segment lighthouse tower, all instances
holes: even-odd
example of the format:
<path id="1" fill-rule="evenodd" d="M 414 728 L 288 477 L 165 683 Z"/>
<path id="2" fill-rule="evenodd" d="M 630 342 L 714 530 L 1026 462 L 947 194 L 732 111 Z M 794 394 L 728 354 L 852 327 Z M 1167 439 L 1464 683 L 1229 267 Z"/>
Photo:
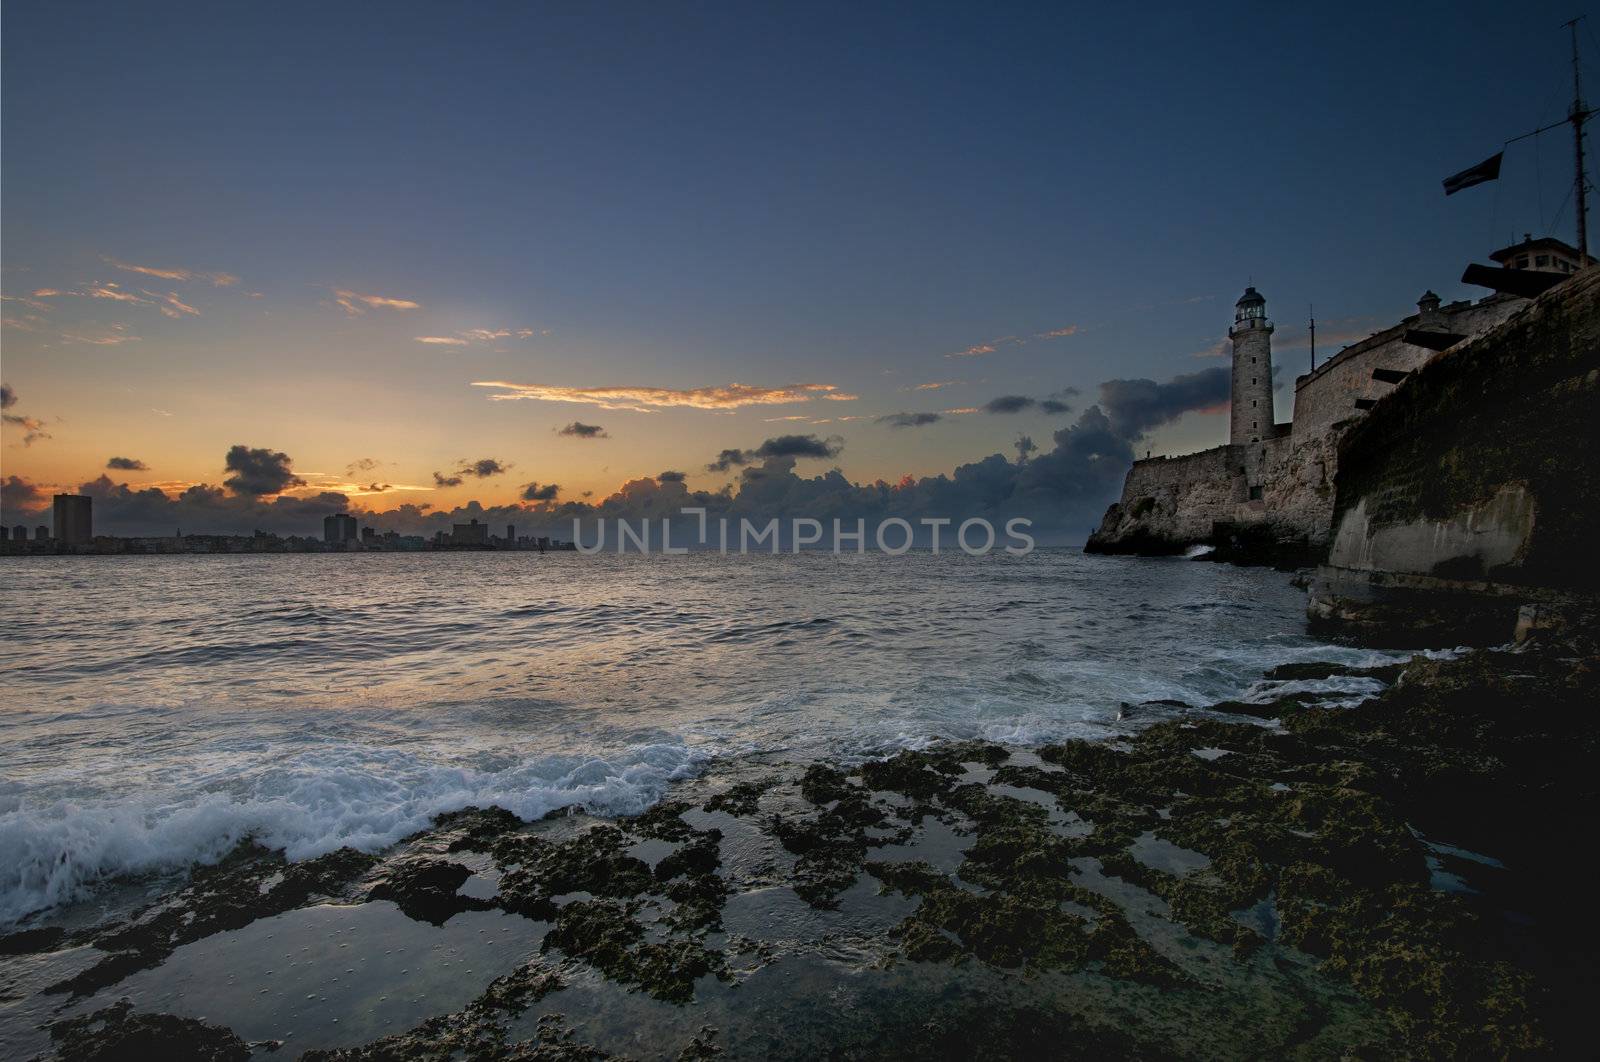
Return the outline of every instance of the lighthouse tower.
<path id="1" fill-rule="evenodd" d="M 1230 445 L 1248 445 L 1272 436 L 1274 423 L 1273 392 L 1270 336 L 1274 328 L 1265 315 L 1265 298 L 1252 287 L 1248 287 L 1236 304 L 1236 319 L 1229 332 L 1233 345 L 1231 396 Z"/>

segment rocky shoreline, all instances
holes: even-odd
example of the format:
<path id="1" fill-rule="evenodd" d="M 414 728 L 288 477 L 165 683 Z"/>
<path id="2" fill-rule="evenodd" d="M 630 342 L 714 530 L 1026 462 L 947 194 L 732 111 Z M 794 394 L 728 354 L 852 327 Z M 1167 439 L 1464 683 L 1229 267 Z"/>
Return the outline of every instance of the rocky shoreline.
<path id="1" fill-rule="evenodd" d="M 378 857 L 346 849 L 294 865 L 248 842 L 131 916 L 92 924 L 33 926 L 0 939 L 9 1048 L 58 1059 L 302 1057 L 312 1059 L 839 1057 L 1438 1057 L 1566 1054 L 1588 1042 L 1583 1004 L 1594 996 L 1596 926 L 1578 864 L 1597 802 L 1594 651 L 1552 643 L 1368 670 L 1297 664 L 1267 676 L 1287 682 L 1343 675 L 1386 685 L 1357 706 L 1329 706 L 1326 694 L 1289 693 L 1270 704 L 1132 704 L 1125 711 L 1148 726 L 1120 741 L 1025 748 L 950 742 L 864 764 L 729 762 L 635 819 L 598 820 L 574 808 L 530 824 L 497 807 L 457 811 Z"/>

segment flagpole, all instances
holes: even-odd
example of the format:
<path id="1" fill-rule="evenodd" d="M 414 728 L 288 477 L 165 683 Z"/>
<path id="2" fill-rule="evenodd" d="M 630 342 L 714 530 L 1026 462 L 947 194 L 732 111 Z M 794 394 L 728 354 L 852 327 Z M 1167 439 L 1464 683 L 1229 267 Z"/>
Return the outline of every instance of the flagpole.
<path id="1" fill-rule="evenodd" d="M 1588 266 L 1586 186 L 1583 122 L 1590 116 L 1582 99 L 1578 46 L 1576 28 L 1579 18 L 1574 18 L 1565 24 L 1571 32 L 1571 38 L 1574 96 L 1568 119 L 1573 128 L 1575 155 L 1575 191 L 1578 248 L 1580 268 Z"/>

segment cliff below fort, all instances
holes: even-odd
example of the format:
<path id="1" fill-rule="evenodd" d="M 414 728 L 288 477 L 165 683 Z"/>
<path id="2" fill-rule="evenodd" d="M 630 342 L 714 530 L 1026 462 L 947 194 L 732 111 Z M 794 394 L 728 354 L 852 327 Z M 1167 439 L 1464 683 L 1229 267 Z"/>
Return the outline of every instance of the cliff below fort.
<path id="1" fill-rule="evenodd" d="M 1312 585 L 1310 614 L 1314 624 L 1396 641 L 1450 638 L 1479 643 L 1504 641 L 1522 629 L 1592 623 L 1600 587 L 1595 531 L 1600 512 L 1600 269 L 1590 269 L 1546 293 L 1529 308 L 1489 332 L 1434 359 L 1346 431 L 1339 443 L 1330 552 Z"/>
<path id="2" fill-rule="evenodd" d="M 1297 566 L 1316 563 L 1326 555 L 1333 510 L 1333 469 L 1339 430 L 1300 441 L 1281 424 L 1277 435 L 1258 445 L 1227 445 L 1187 456 L 1139 461 L 1130 469 L 1121 499 L 1110 507 L 1085 548 L 1090 553 L 1158 555 L 1181 553 L 1194 545 L 1216 546 L 1218 559 Z"/>

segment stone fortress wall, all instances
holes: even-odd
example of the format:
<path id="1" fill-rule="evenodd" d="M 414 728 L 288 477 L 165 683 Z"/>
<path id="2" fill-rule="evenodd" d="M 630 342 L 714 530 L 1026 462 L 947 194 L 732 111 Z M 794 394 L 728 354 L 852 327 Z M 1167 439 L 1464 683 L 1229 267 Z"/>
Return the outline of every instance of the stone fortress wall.
<path id="1" fill-rule="evenodd" d="M 1270 373 L 1270 323 L 1265 320 L 1261 298 L 1252 287 L 1238 303 L 1236 320 L 1230 443 L 1191 455 L 1137 460 L 1128 473 L 1120 500 L 1111 506 L 1086 546 L 1088 552 L 1153 554 L 1176 553 L 1207 543 L 1239 558 L 1309 564 L 1323 559 L 1332 540 L 1336 480 L 1341 439 L 1378 403 L 1445 350 L 1493 330 L 1531 304 L 1528 298 L 1500 293 L 1443 305 L 1433 292 L 1424 293 L 1415 314 L 1343 350 L 1296 380 L 1292 422 L 1276 425 L 1256 443 L 1247 428 L 1241 436 L 1240 416 L 1248 416 L 1246 397 L 1261 401 L 1255 389 L 1239 386 L 1253 372 L 1252 357 Z M 1416 331 L 1460 339 L 1436 339 L 1431 347 L 1406 341 Z M 1518 248 L 1508 248 L 1493 257 L 1505 262 Z"/>
<path id="2" fill-rule="evenodd" d="M 1340 449 L 1330 555 L 1310 585 L 1309 613 L 1313 623 L 1388 638 L 1431 638 L 1437 630 L 1466 643 L 1497 644 L 1528 630 L 1595 627 L 1600 606 L 1600 564 L 1596 564 L 1594 523 L 1600 504 L 1600 270 L 1590 269 L 1555 287 L 1493 330 L 1434 358 L 1393 396 L 1351 427 Z"/>

